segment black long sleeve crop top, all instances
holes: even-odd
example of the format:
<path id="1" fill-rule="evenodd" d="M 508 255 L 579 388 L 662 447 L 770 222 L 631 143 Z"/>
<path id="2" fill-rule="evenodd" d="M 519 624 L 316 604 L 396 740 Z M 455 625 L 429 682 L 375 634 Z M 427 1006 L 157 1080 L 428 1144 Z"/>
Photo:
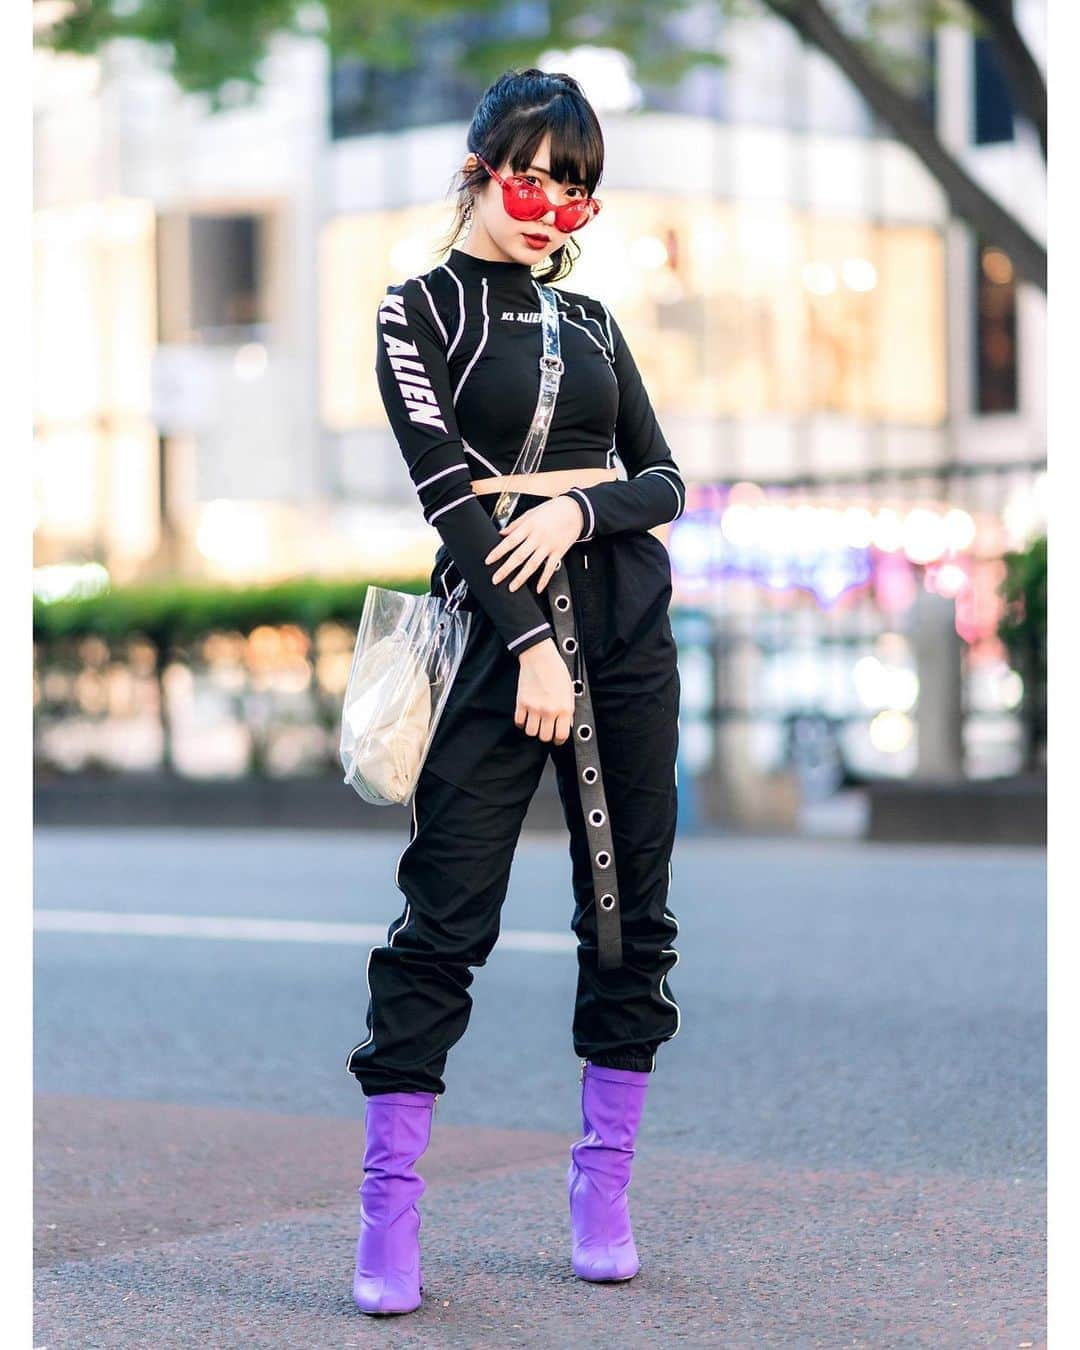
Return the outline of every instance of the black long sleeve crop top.
<path id="1" fill-rule="evenodd" d="M 498 494 L 475 495 L 471 480 L 512 472 L 537 401 L 542 337 L 539 290 L 528 263 L 485 261 L 453 248 L 444 263 L 426 273 L 389 286 L 378 307 L 376 373 L 384 405 L 426 518 L 444 542 L 436 558 L 437 584 L 448 598 L 462 576 L 510 650 L 517 655 L 554 634 L 528 584 L 510 592 L 507 577 L 495 585 L 490 577 L 506 556 L 489 565 L 484 558 L 502 538 L 491 517 Z M 644 530 L 679 517 L 685 506 L 685 484 L 662 433 L 635 362 L 613 315 L 601 301 L 554 286 L 558 299 L 563 375 L 540 470 L 614 465 L 617 453 L 629 477 L 568 491 L 582 510 L 581 540 L 623 530 Z"/>

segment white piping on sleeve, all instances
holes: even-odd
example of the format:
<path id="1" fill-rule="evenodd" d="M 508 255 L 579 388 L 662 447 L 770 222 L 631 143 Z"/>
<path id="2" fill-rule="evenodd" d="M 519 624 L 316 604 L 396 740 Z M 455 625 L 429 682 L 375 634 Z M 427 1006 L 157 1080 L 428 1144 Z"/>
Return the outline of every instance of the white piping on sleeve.
<path id="1" fill-rule="evenodd" d="M 551 625 L 545 622 L 524 633 L 506 645 L 509 651 L 511 650 L 524 640 L 546 629 L 550 630 Z"/>
<path id="2" fill-rule="evenodd" d="M 471 492 L 442 507 L 427 518 L 428 524 L 431 524 L 441 515 L 459 505 L 471 500 L 476 500 L 476 494 Z"/>
<path id="3" fill-rule="evenodd" d="M 671 471 L 661 466 L 651 466 L 634 475 L 635 478 L 639 478 L 649 473 L 659 473 L 664 481 L 671 489 L 675 495 L 677 504 L 676 516 L 672 520 L 681 515 L 685 505 L 685 498 L 680 492 L 677 486 L 668 475 Z"/>
<path id="4" fill-rule="evenodd" d="M 430 476 L 419 483 L 415 484 L 416 491 L 418 491 L 440 478 L 463 469 L 468 471 L 468 465 L 463 462 L 453 465 Z"/>
<path id="5" fill-rule="evenodd" d="M 592 538 L 596 527 L 595 513 L 590 501 L 586 494 L 578 487 L 573 487 L 568 490 L 568 495 L 572 495 L 583 504 L 587 511 L 586 522 L 588 528 L 587 532 L 579 536 L 579 543 Z"/>

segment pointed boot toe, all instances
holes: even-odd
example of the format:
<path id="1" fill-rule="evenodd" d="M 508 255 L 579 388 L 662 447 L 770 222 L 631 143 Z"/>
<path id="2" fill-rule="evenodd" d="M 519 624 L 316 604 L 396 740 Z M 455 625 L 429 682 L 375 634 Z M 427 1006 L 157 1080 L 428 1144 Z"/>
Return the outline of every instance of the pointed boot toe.
<path id="1" fill-rule="evenodd" d="M 420 1217 L 415 1205 L 410 1205 L 392 1224 L 385 1226 L 370 1221 L 362 1209 L 360 1234 L 358 1240 L 353 1285 L 353 1300 L 362 1312 L 378 1314 L 404 1313 L 415 1310 L 422 1303 L 418 1248 Z"/>
<path id="2" fill-rule="evenodd" d="M 579 1254 L 576 1250 L 571 1261 L 574 1271 L 579 1278 L 593 1282 L 621 1282 L 631 1280 L 638 1272 L 641 1264 L 632 1243 L 622 1248 L 592 1247 Z"/>
<path id="3" fill-rule="evenodd" d="M 567 1179 L 572 1218 L 573 1241 L 572 1264 L 575 1274 L 583 1279 L 593 1281 L 622 1281 L 631 1279 L 640 1270 L 640 1262 L 633 1237 L 625 1192 L 618 1194 L 614 1200 L 598 1189 L 588 1175 L 572 1160 Z"/>

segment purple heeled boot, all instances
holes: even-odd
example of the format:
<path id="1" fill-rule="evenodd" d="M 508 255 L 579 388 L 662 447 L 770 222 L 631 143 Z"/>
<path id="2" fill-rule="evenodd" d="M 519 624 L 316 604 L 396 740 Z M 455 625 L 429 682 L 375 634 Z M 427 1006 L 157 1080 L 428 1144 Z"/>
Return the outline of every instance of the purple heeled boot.
<path id="1" fill-rule="evenodd" d="M 426 1189 L 425 1181 L 414 1172 L 414 1164 L 428 1146 L 436 1097 L 435 1093 L 404 1091 L 369 1095 L 366 1099 L 364 1178 L 359 1190 L 361 1209 L 352 1297 L 357 1307 L 365 1313 L 402 1313 L 414 1310 L 421 1305 L 422 1275 L 419 1244 L 420 1214 L 416 1204 Z"/>
<path id="2" fill-rule="evenodd" d="M 632 1232 L 626 1191 L 630 1183 L 635 1139 L 642 1113 L 650 1073 L 597 1066 L 585 1060 L 582 1073 L 582 1112 L 584 1136 L 572 1145 L 567 1181 L 573 1243 L 572 1264 L 576 1275 L 594 1281 L 626 1281 L 638 1272 L 640 1264 Z"/>

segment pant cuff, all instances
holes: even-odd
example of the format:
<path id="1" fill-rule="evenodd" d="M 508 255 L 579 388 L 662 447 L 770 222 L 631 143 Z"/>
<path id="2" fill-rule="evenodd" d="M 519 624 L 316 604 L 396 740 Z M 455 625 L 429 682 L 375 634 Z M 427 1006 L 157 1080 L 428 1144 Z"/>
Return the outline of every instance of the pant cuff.
<path id="1" fill-rule="evenodd" d="M 594 1055 L 585 1056 L 594 1066 L 642 1072 L 649 1072 L 653 1070 L 655 1055 L 644 1055 L 639 1052 L 601 1052 Z"/>

